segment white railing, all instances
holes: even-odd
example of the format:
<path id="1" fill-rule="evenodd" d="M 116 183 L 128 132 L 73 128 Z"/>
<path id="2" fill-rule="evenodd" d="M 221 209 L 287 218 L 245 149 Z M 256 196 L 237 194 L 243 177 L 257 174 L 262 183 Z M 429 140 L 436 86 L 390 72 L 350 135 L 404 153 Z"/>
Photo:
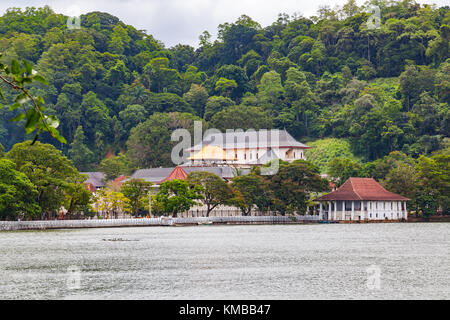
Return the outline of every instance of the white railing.
<path id="1" fill-rule="evenodd" d="M 17 230 L 61 229 L 68 228 L 91 228 L 114 227 L 152 226 L 167 226 L 177 224 L 193 224 L 206 223 L 210 222 L 215 223 L 248 224 L 265 224 L 288 223 L 294 223 L 315 222 L 319 221 L 319 216 L 310 216 L 251 216 L 199 217 L 173 218 L 169 217 L 130 219 L 106 219 L 84 220 L 62 220 L 40 221 L 0 221 L 0 230 L 4 231 Z"/>

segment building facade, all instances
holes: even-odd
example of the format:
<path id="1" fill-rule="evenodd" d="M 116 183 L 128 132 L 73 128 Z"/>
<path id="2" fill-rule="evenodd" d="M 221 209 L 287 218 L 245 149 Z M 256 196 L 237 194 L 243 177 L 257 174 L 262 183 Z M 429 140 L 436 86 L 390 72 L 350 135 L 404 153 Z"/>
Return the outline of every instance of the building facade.
<path id="1" fill-rule="evenodd" d="M 377 182 L 372 178 L 349 178 L 344 184 L 335 191 L 316 199 L 319 203 L 319 213 L 321 220 L 336 221 L 340 220 L 345 221 L 391 220 L 407 220 L 407 215 L 406 202 L 410 199 L 386 190 Z"/>
<path id="2" fill-rule="evenodd" d="M 213 146 L 221 148 L 225 153 L 227 159 L 233 159 L 232 163 L 236 166 L 249 167 L 256 165 L 263 165 L 272 160 L 277 159 L 289 162 L 300 159 L 306 160 L 304 150 L 310 147 L 297 141 L 285 130 L 265 130 L 253 131 L 249 130 L 247 131 L 236 131 L 224 133 L 214 133 L 206 135 L 202 142 L 187 150 L 191 159 L 197 154 L 206 146 Z M 189 160 L 185 165 L 195 165 L 201 163 L 194 160 Z"/>

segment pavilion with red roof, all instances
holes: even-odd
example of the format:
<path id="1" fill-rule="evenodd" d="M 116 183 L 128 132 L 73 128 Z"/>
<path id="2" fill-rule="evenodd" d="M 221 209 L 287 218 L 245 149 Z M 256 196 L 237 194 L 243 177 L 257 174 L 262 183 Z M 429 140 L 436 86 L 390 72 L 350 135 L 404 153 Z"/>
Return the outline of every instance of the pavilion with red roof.
<path id="1" fill-rule="evenodd" d="M 315 199 L 320 203 L 319 214 L 323 220 L 358 220 L 362 221 L 369 220 L 394 220 L 407 219 L 406 203 L 409 199 L 403 196 L 388 191 L 372 178 L 349 178 L 346 182 L 335 191 Z"/>

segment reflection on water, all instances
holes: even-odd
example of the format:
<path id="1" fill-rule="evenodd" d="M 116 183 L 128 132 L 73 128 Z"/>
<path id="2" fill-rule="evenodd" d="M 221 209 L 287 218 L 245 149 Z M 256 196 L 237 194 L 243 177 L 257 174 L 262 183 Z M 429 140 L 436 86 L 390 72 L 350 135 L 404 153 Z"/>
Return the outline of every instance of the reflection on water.
<path id="1" fill-rule="evenodd" d="M 7 232 L 0 232 L 0 299 L 268 299 L 450 299 L 450 287 L 448 274 L 450 239 L 450 224 L 440 223 L 416 224 L 399 224 L 327 225 L 288 225 L 172 227 L 156 227 Z"/>

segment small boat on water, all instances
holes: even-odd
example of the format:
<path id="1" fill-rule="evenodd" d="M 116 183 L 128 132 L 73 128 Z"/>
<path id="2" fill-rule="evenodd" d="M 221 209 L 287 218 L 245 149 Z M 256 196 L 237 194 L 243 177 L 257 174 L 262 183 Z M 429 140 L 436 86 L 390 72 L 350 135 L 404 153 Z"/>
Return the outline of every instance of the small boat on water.
<path id="1" fill-rule="evenodd" d="M 319 223 L 324 224 L 336 224 L 340 222 L 338 221 L 334 221 L 322 220 L 324 221 L 319 221 Z"/>
<path id="2" fill-rule="evenodd" d="M 197 222 L 198 225 L 211 225 L 214 223 L 211 221 L 207 221 L 203 222 Z"/>

